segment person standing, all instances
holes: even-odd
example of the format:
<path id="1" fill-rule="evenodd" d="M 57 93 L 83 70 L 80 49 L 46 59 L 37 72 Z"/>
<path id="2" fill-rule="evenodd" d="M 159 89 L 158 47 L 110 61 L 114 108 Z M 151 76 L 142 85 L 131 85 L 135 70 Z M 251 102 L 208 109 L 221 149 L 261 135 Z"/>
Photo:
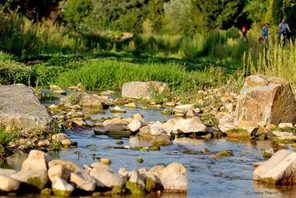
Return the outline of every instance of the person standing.
<path id="1" fill-rule="evenodd" d="M 260 43 L 262 44 L 262 43 L 266 45 L 268 48 L 268 44 L 269 30 L 269 23 L 265 23 L 264 27 L 262 29 L 262 36 L 259 40 Z"/>
<path id="2" fill-rule="evenodd" d="M 283 42 L 283 46 L 285 45 L 288 34 L 291 32 L 289 26 L 286 22 L 286 20 L 287 19 L 283 18 L 281 23 L 279 25 L 279 38 L 280 40 L 282 36 L 283 37 L 283 41 L 281 42 Z"/>

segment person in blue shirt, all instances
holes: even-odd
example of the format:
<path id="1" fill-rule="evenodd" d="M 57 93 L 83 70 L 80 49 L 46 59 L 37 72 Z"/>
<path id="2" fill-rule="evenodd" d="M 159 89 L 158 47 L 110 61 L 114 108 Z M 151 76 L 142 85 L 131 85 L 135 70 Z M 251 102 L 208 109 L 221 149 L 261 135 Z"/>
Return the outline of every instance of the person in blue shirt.
<path id="1" fill-rule="evenodd" d="M 269 29 L 269 23 L 265 23 L 265 24 L 262 29 L 262 33 L 260 37 L 259 38 L 259 43 L 262 44 L 263 44 L 268 47 L 268 43 Z"/>
<path id="2" fill-rule="evenodd" d="M 266 41 L 268 40 L 269 30 L 269 23 L 266 23 L 264 27 L 262 29 L 262 39 Z"/>
<path id="3" fill-rule="evenodd" d="M 278 35 L 280 39 L 282 35 L 283 37 L 283 45 L 285 45 L 288 34 L 291 32 L 289 26 L 286 22 L 286 20 L 287 19 L 283 18 L 281 23 L 279 25 L 279 30 Z"/>

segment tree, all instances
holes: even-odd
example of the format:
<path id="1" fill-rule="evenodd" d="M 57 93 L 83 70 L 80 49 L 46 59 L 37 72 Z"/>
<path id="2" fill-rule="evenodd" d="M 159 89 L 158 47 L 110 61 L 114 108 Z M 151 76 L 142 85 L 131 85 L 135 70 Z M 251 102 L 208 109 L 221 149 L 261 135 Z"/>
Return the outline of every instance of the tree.
<path id="1" fill-rule="evenodd" d="M 43 18 L 47 18 L 50 17 L 51 13 L 55 11 L 56 12 L 58 11 L 59 3 L 62 0 L 0 0 L 0 3 L 8 8 L 12 10 L 16 10 L 21 14 L 25 15 L 30 19 L 34 20 L 35 21 L 39 21 Z"/>
<path id="2" fill-rule="evenodd" d="M 203 15 L 208 28 L 211 29 L 225 29 L 229 28 L 235 24 L 237 19 L 242 13 L 245 1 L 237 0 L 194 0 L 195 4 L 197 8 L 201 13 Z"/>
<path id="3" fill-rule="evenodd" d="M 69 23 L 75 28 L 80 28 L 85 17 L 87 17 L 91 12 L 93 8 L 93 4 L 92 4 L 91 0 L 68 0 L 62 3 L 62 15 L 63 19 Z"/>

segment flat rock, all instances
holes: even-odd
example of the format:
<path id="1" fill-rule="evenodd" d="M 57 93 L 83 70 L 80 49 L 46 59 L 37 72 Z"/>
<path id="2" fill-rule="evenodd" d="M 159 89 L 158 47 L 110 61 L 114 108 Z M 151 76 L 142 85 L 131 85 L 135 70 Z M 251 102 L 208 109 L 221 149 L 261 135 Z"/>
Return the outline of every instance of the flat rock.
<path id="1" fill-rule="evenodd" d="M 173 131 L 175 134 L 188 133 L 202 132 L 206 132 L 207 128 L 201 121 L 198 117 L 192 117 L 194 118 L 186 119 L 181 119 L 177 120 L 174 126 L 174 130 Z"/>
<path id="2" fill-rule="evenodd" d="M 24 131 L 37 130 L 45 130 L 49 126 L 53 119 L 48 113 L 43 105 L 42 106 L 38 99 L 34 94 L 33 89 L 22 84 L 16 84 L 14 85 L 0 86 L 0 124 L 6 126 L 7 128 L 11 128 L 15 127 Z"/>
<path id="3" fill-rule="evenodd" d="M 261 182 L 279 185 L 291 185 L 296 184 L 296 153 L 291 151 L 285 150 L 281 150 L 272 155 L 270 159 L 264 162 L 257 167 L 253 173 L 253 179 Z"/>

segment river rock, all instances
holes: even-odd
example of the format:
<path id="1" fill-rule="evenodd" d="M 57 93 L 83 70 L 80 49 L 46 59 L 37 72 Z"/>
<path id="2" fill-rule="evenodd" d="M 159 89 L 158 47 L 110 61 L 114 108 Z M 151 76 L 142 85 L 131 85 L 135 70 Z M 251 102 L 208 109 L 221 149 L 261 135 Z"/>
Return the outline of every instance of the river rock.
<path id="1" fill-rule="evenodd" d="M 32 166 L 32 169 L 24 171 L 23 169 L 15 174 L 11 175 L 11 177 L 22 182 L 29 184 L 41 190 L 45 187 L 48 181 L 48 175 L 46 170 L 38 169 L 34 169 L 34 166 Z"/>
<path id="2" fill-rule="evenodd" d="M 55 195 L 58 196 L 67 196 L 71 195 L 71 194 L 74 190 L 74 189 L 73 185 L 69 184 L 68 182 L 61 178 L 55 178 L 53 182 L 52 180 L 52 189 Z"/>
<path id="3" fill-rule="evenodd" d="M 137 99 L 141 98 L 146 99 L 151 99 L 153 96 L 153 94 L 161 93 L 164 94 L 169 92 L 170 91 L 168 85 L 164 83 L 160 82 L 152 81 L 147 82 L 143 82 L 135 81 L 136 82 L 132 82 L 124 83 L 122 87 L 122 97 L 133 98 L 137 98 Z"/>
<path id="4" fill-rule="evenodd" d="M 48 155 L 41 151 L 36 150 L 32 150 L 29 154 L 27 159 L 23 162 L 21 170 L 15 174 L 11 175 L 11 177 L 18 180 L 32 185 L 40 189 L 40 190 L 44 188 L 48 181 L 47 167 L 47 163 L 50 161 L 50 157 Z"/>
<path id="5" fill-rule="evenodd" d="M 152 123 L 154 124 L 149 125 L 150 129 L 150 134 L 153 135 L 166 135 L 170 136 L 170 130 L 167 129 L 161 122 L 157 121 L 157 122 Z"/>
<path id="6" fill-rule="evenodd" d="M 50 167 L 48 171 L 48 176 L 51 182 L 52 182 L 57 178 L 61 178 L 67 181 L 69 180 L 71 172 L 63 166 L 61 165 L 56 165 L 51 167 Z"/>
<path id="7" fill-rule="evenodd" d="M 37 170 L 35 169 L 43 170 L 47 171 L 47 163 L 51 160 L 50 156 L 49 156 L 45 153 L 41 151 L 35 150 L 31 150 L 26 160 L 23 162 L 21 170 L 25 171 L 33 169 Z"/>
<path id="8" fill-rule="evenodd" d="M 50 168 L 57 165 L 61 165 L 72 172 L 77 172 L 81 171 L 80 167 L 75 164 L 75 163 L 67 161 L 61 160 L 55 159 L 57 160 L 51 160 L 48 164 L 49 168 Z"/>
<path id="9" fill-rule="evenodd" d="M 121 187 L 124 185 L 124 181 L 122 177 L 118 174 L 114 173 L 110 170 L 108 169 L 95 166 L 90 172 L 90 176 L 94 177 L 96 179 L 96 183 L 97 187 L 106 187 L 111 188 L 116 186 L 117 187 Z"/>
<path id="10" fill-rule="evenodd" d="M 168 191 L 177 192 L 187 192 L 188 186 L 188 180 L 187 169 L 180 163 L 175 163 L 177 162 L 169 164 L 167 167 L 163 168 L 160 172 L 160 175 L 155 175 L 158 176 L 164 189 Z"/>
<path id="11" fill-rule="evenodd" d="M 104 96 L 99 96 L 95 94 L 90 94 L 83 92 L 78 92 L 80 93 L 75 93 L 68 96 L 65 96 L 60 99 L 61 104 L 65 105 L 66 106 L 77 105 L 77 104 L 82 107 L 85 107 L 98 108 L 102 109 L 107 107 L 109 103 L 109 101 L 108 97 Z"/>
<path id="12" fill-rule="evenodd" d="M 173 110 L 175 114 L 181 114 L 185 115 L 188 111 L 193 109 L 194 108 L 193 104 L 186 104 L 184 105 L 180 105 L 176 106 Z"/>
<path id="13" fill-rule="evenodd" d="M 22 84 L 16 84 L 14 85 L 0 86 L 0 125 L 4 125 L 10 129 L 15 127 L 24 131 L 37 130 L 44 130 L 52 123 L 53 119 L 48 113 L 43 105 L 41 104 L 31 88 L 26 86 Z"/>
<path id="14" fill-rule="evenodd" d="M 291 123 L 295 124 L 296 120 L 296 102 L 290 85 L 288 81 L 282 78 L 273 77 L 269 77 L 262 75 L 253 75 L 246 78 L 245 82 L 238 98 L 237 105 L 235 113 L 235 125 L 244 126 L 256 126 L 257 122 L 264 121 L 268 124 L 270 123 L 277 125 L 280 123 Z"/>
<path id="15" fill-rule="evenodd" d="M 287 128 L 294 128 L 293 124 L 291 123 L 281 123 L 277 126 L 282 129 Z"/>
<path id="16" fill-rule="evenodd" d="M 291 185 L 296 184 L 296 153 L 291 151 L 285 150 L 281 150 L 272 155 L 270 159 L 264 162 L 256 168 L 253 174 L 253 179 L 261 182 L 274 184 L 279 185 Z"/>
<path id="17" fill-rule="evenodd" d="M 219 123 L 218 128 L 223 132 L 225 132 L 231 129 L 235 128 L 234 121 L 234 116 L 232 114 L 228 114 L 223 116 L 219 119 Z"/>
<path id="18" fill-rule="evenodd" d="M 288 132 L 276 131 L 271 132 L 280 139 L 285 140 L 296 140 L 296 135 L 293 134 L 295 133 Z"/>
<path id="19" fill-rule="evenodd" d="M 0 191 L 10 192 L 13 191 L 17 191 L 19 189 L 20 185 L 20 181 L 17 180 L 6 175 L 2 175 L 0 172 Z"/>
<path id="20" fill-rule="evenodd" d="M 138 120 L 134 120 L 127 125 L 129 126 L 127 126 L 130 131 L 135 132 L 139 130 L 143 125 L 144 124 L 140 121 Z"/>
<path id="21" fill-rule="evenodd" d="M 86 191 L 94 191 L 96 186 L 96 180 L 94 178 L 82 171 L 78 171 L 80 172 L 71 173 L 70 180 L 73 183 L 79 188 Z"/>
<path id="22" fill-rule="evenodd" d="M 202 132 L 206 132 L 207 128 L 201 121 L 198 117 L 192 117 L 194 118 L 186 119 L 181 119 L 177 120 L 174 126 L 174 130 L 173 131 L 175 134 L 188 133 Z"/>
<path id="23" fill-rule="evenodd" d="M 135 171 L 132 171 L 129 173 L 130 175 L 129 181 L 135 183 L 139 185 L 144 189 L 145 188 L 145 184 L 144 179 L 145 179 L 143 175 L 140 174 L 138 170 L 133 170 Z"/>

